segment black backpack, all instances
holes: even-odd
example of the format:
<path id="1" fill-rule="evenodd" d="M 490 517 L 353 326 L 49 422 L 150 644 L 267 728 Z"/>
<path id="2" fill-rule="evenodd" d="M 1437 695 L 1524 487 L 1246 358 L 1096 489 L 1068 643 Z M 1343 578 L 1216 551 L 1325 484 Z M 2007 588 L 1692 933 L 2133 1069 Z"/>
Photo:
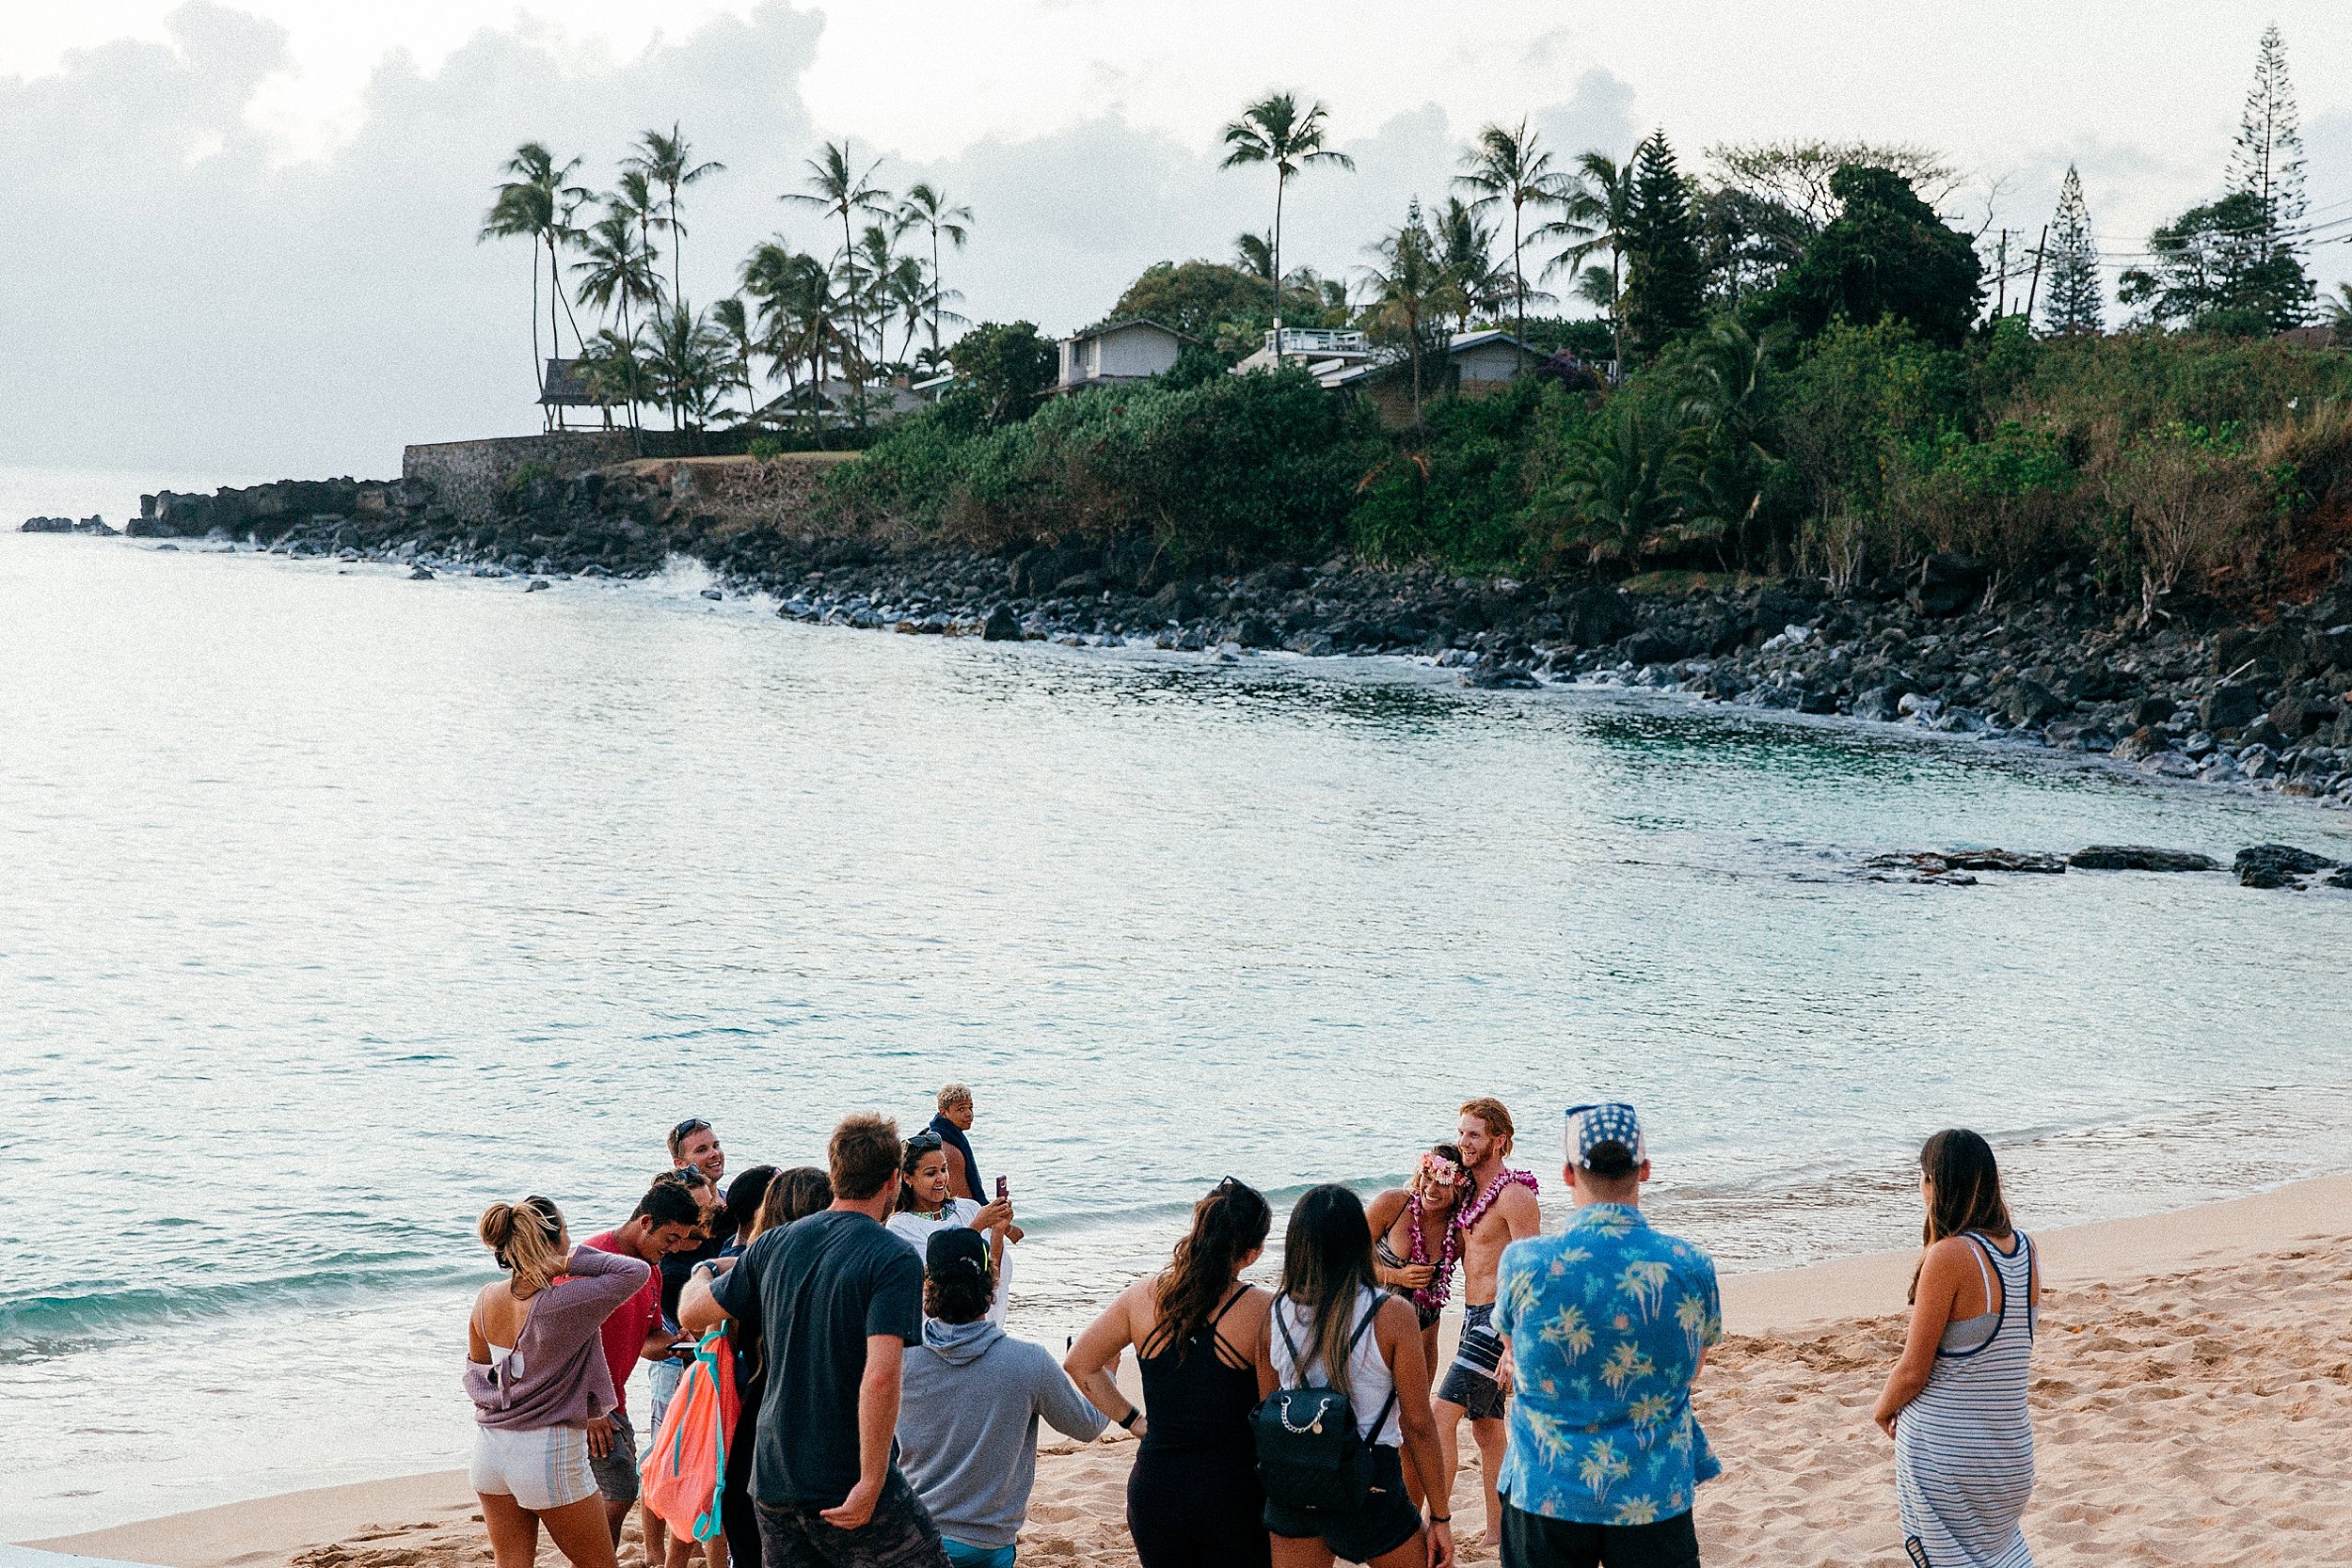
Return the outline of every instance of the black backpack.
<path id="1" fill-rule="evenodd" d="M 1359 1435 L 1358 1419 L 1348 1395 L 1331 1387 L 1279 1388 L 1259 1403 L 1249 1416 L 1261 1481 L 1266 1497 L 1280 1507 L 1343 1513 L 1362 1507 L 1370 1497 L 1373 1478 L 1372 1446 Z M 1279 1295 L 1270 1318 L 1296 1369 L 1306 1365 L 1288 1332 Z M 1347 1357 L 1373 1326 L 1384 1297 L 1372 1302 L 1347 1343 Z M 1393 1385 L 1371 1428 L 1377 1435 L 1397 1397 Z"/>

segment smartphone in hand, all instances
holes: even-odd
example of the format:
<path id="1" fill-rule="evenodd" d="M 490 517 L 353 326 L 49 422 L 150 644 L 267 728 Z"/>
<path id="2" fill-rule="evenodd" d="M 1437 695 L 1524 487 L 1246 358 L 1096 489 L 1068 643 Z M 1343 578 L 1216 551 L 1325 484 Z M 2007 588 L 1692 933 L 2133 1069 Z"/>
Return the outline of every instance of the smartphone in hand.
<path id="1" fill-rule="evenodd" d="M 1009 1184 L 1006 1177 L 999 1175 L 995 1180 L 995 1198 L 1000 1201 L 1006 1200 L 1009 1196 Z"/>

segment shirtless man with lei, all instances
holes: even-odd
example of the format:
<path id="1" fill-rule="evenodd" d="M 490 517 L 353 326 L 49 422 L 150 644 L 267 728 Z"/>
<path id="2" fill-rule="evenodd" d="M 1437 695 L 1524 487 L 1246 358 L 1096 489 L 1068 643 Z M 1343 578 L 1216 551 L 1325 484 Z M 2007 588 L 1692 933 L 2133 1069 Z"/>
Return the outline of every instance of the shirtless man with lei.
<path id="1" fill-rule="evenodd" d="M 1501 1542 L 1502 1510 L 1497 1488 L 1506 1446 L 1505 1410 L 1509 1393 L 1509 1363 L 1502 1340 L 1490 1327 L 1501 1256 L 1510 1242 L 1537 1236 L 1540 1227 L 1536 1179 L 1529 1172 L 1504 1166 L 1513 1146 L 1516 1126 L 1501 1101 L 1482 1096 L 1461 1106 L 1456 1140 L 1469 1179 L 1453 1221 L 1461 1237 L 1465 1318 L 1459 1348 L 1435 1396 L 1442 1465 L 1449 1481 L 1458 1473 L 1458 1424 L 1467 1415 L 1482 1459 L 1486 1543 Z"/>

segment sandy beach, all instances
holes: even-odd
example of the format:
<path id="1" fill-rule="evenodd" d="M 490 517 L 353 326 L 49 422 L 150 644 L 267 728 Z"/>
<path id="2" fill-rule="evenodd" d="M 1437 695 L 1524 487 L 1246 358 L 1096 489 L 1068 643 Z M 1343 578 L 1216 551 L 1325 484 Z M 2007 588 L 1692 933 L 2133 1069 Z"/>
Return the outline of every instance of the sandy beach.
<path id="1" fill-rule="evenodd" d="M 2352 1175 L 2173 1212 L 2042 1234 L 2045 1294 L 2033 1387 L 2041 1470 L 2026 1529 L 2039 1562 L 2046 1565 L 2307 1563 L 2352 1558 L 2352 1495 L 2341 1472 L 2352 1441 Z M 1725 1281 L 1726 1339 L 1698 1389 L 1697 1406 L 1725 1469 L 1699 1497 L 1698 1526 L 1708 1561 L 1809 1568 L 1899 1560 L 1890 1449 L 1867 1414 L 1901 1339 L 1901 1296 L 1912 1255 L 1875 1254 Z M 173 1568 L 466 1568 L 490 1560 L 462 1470 L 294 1494 L 29 1544 Z M 1046 1449 L 1020 1555 L 1025 1562 L 1100 1568 L 1134 1564 L 1121 1524 L 1129 1450 L 1124 1440 Z M 1457 1519 L 1474 1532 L 1480 1510 L 1468 1470 L 1454 1502 Z M 639 1562 L 633 1533 L 622 1561 Z"/>

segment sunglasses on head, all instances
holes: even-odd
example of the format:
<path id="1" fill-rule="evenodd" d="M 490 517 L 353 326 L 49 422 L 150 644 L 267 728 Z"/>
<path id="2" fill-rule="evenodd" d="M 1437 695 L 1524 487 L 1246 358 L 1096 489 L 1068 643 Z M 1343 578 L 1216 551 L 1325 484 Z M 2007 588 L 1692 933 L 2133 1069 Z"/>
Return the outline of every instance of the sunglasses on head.
<path id="1" fill-rule="evenodd" d="M 670 1135 L 670 1142 L 675 1145 L 695 1132 L 709 1131 L 713 1125 L 707 1120 L 700 1118 L 688 1118 L 675 1126 Z"/>
<path id="2" fill-rule="evenodd" d="M 938 1133 L 926 1132 L 914 1134 L 905 1141 L 905 1147 L 910 1153 L 924 1153 L 944 1148 L 944 1141 Z"/>

